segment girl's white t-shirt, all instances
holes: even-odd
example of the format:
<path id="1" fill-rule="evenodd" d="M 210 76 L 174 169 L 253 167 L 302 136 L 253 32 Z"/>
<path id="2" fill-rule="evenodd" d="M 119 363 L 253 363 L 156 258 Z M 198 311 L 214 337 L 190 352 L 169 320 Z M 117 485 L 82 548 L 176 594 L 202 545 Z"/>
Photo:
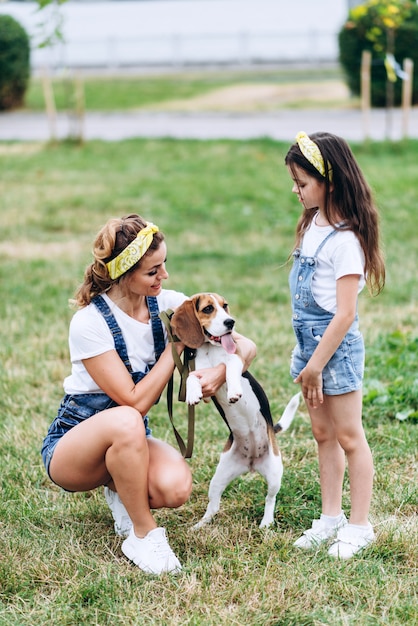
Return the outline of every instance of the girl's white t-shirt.
<path id="1" fill-rule="evenodd" d="M 66 394 L 75 394 L 100 392 L 101 390 L 85 369 L 82 360 L 96 356 L 115 349 L 113 336 L 103 316 L 94 304 L 90 303 L 89 305 L 77 311 L 70 322 L 69 335 L 69 345 L 72 368 L 71 374 L 65 378 L 63 385 Z M 154 345 L 151 322 L 143 323 L 134 319 L 121 310 L 106 294 L 102 294 L 104 299 L 110 308 L 120 328 L 127 347 L 128 356 L 134 372 L 143 371 L 155 362 Z M 182 293 L 171 290 L 162 290 L 157 298 L 160 311 L 176 308 L 188 298 Z M 167 335 L 163 324 L 164 334 L 167 341 Z"/>
<path id="2" fill-rule="evenodd" d="M 318 305 L 332 313 L 336 313 L 336 281 L 343 276 L 355 274 L 360 276 L 358 290 L 359 294 L 365 285 L 364 266 L 364 254 L 359 241 L 355 234 L 350 230 L 338 230 L 325 244 L 317 256 L 317 265 L 311 285 L 314 298 Z M 313 218 L 309 228 L 303 236 L 301 251 L 303 255 L 313 257 L 324 238 L 335 229 L 331 226 L 318 226 Z"/>

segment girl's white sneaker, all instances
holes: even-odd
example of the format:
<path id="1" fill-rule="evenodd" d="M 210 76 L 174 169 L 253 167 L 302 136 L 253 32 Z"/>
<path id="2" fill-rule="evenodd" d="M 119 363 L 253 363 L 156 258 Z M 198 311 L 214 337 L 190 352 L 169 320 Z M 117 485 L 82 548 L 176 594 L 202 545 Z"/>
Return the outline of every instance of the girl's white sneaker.
<path id="1" fill-rule="evenodd" d="M 331 546 L 328 551 L 328 555 L 342 559 L 349 559 L 372 543 L 375 539 L 375 535 L 371 523 L 366 526 L 361 526 L 352 524 L 348 524 L 340 529 L 337 534 L 336 540 Z"/>
<path id="2" fill-rule="evenodd" d="M 320 516 L 322 518 L 313 520 L 312 527 L 304 532 L 301 537 L 296 540 L 293 545 L 300 548 L 306 549 L 310 549 L 318 547 L 322 543 L 333 537 L 339 529 L 345 526 L 348 522 L 344 512 L 342 512 L 338 517 L 332 518 Z"/>

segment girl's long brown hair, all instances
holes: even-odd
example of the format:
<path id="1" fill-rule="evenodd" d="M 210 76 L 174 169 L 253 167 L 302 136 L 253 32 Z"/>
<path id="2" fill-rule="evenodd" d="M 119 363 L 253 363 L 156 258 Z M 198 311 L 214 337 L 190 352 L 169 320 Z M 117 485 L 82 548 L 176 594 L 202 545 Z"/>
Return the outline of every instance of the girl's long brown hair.
<path id="1" fill-rule="evenodd" d="M 155 233 L 151 244 L 144 256 L 130 269 L 117 279 L 111 279 L 107 269 L 106 263 L 113 259 L 129 245 L 136 237 L 139 231 L 147 225 L 147 221 L 137 214 L 132 214 L 119 218 L 112 218 L 104 225 L 95 238 L 93 249 L 94 261 L 86 268 L 83 282 L 76 291 L 72 304 L 81 307 L 87 306 L 95 296 L 103 293 L 109 290 L 111 286 L 118 282 L 122 281 L 140 266 L 142 259 L 150 253 L 156 250 L 164 239 L 164 235 L 160 232 Z"/>
<path id="2" fill-rule="evenodd" d="M 385 268 L 383 256 L 380 248 L 379 215 L 369 186 L 350 148 L 345 140 L 330 133 L 318 132 L 309 136 L 316 143 L 327 166 L 325 178 L 304 156 L 297 143 L 291 146 L 285 158 L 286 165 L 295 173 L 294 166 L 301 168 L 309 174 L 326 185 L 326 200 L 323 214 L 331 225 L 341 221 L 345 224 L 341 228 L 352 230 L 358 238 L 365 257 L 365 272 L 366 282 L 371 293 L 377 295 L 383 289 L 385 282 Z M 295 248 L 299 246 L 303 235 L 314 217 L 315 213 L 309 209 L 305 209 L 297 224 Z"/>

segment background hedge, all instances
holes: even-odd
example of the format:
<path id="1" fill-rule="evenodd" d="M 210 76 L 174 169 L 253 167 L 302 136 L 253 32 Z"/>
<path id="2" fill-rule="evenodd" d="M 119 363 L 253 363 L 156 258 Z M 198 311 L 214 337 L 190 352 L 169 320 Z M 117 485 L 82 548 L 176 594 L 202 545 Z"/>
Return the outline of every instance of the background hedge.
<path id="1" fill-rule="evenodd" d="M 339 33 L 339 59 L 345 74 L 347 84 L 354 95 L 360 95 L 361 87 L 361 79 L 360 75 L 362 50 L 370 50 L 372 54 L 371 79 L 371 101 L 373 106 L 381 107 L 386 105 L 386 86 L 387 76 L 384 64 L 387 48 L 387 32 L 383 33 L 382 37 L 384 50 L 377 52 L 374 45 L 367 35 L 367 30 L 371 27 L 370 16 L 366 15 L 357 22 L 353 21 L 350 15 Z M 413 104 L 418 104 L 418 5 L 410 3 L 410 16 L 394 32 L 394 55 L 397 62 L 402 66 L 404 58 L 410 58 L 414 63 L 413 86 Z M 401 102 L 402 86 L 402 80 L 398 78 L 394 85 L 395 104 L 399 106 Z"/>
<path id="2" fill-rule="evenodd" d="M 4 110 L 16 108 L 22 105 L 30 76 L 30 47 L 28 35 L 22 26 L 13 18 L 7 15 L 0 15 L 0 110 Z"/>

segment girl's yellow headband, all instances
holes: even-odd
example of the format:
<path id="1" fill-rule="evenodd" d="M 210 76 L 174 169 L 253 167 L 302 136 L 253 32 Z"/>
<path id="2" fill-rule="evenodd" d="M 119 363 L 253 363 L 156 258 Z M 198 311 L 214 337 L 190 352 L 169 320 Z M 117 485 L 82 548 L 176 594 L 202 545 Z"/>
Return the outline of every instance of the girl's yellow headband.
<path id="1" fill-rule="evenodd" d="M 303 155 L 317 170 L 324 178 L 326 176 L 324 160 L 320 150 L 317 144 L 309 138 L 309 137 L 305 132 L 301 131 L 296 135 L 296 141 Z M 332 178 L 332 168 L 328 162 L 328 174 L 330 181 Z"/>
<path id="2" fill-rule="evenodd" d="M 117 256 L 106 264 L 109 274 L 112 279 L 116 279 L 122 275 L 137 263 L 144 255 L 152 243 L 154 233 L 158 232 L 159 228 L 155 225 L 151 223 L 147 223 L 147 226 L 137 233 L 137 237 Z"/>

